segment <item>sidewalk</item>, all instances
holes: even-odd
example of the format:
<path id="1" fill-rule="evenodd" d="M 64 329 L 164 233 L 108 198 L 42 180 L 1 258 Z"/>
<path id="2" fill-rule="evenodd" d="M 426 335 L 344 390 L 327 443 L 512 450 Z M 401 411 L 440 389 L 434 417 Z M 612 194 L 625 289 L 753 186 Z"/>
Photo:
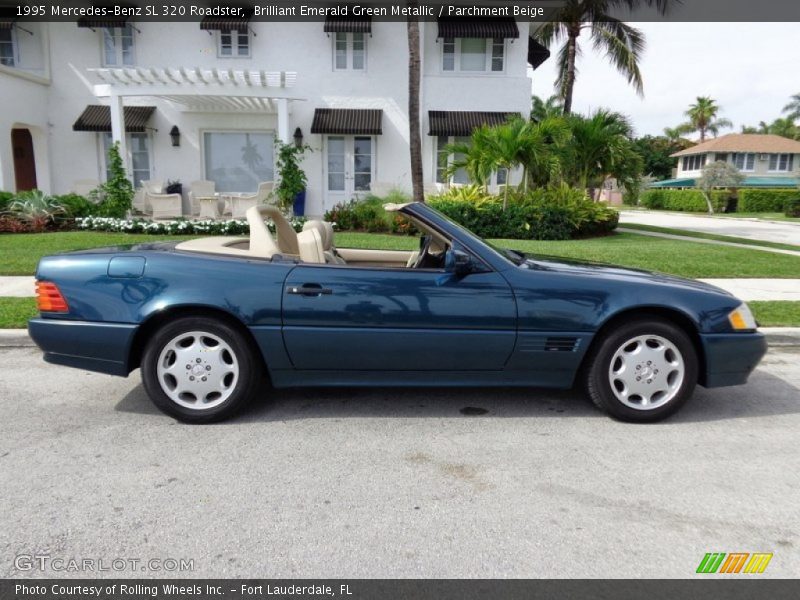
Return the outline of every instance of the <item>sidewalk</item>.
<path id="1" fill-rule="evenodd" d="M 695 243 L 707 244 L 741 248 L 752 251 L 762 251 L 780 254 L 790 255 L 800 257 L 800 248 L 796 251 L 786 249 L 755 245 L 745 244 L 734 242 L 707 239 L 668 233 L 649 231 L 637 229 L 627 228 L 623 226 L 618 227 L 616 231 L 625 233 L 684 241 Z"/>
<path id="2" fill-rule="evenodd" d="M 728 291 L 744 301 L 781 300 L 800 301 L 800 278 L 796 279 L 700 279 Z M 34 297 L 34 277 L 0 277 L 0 297 Z"/>
<path id="3" fill-rule="evenodd" d="M 671 228 L 711 234 L 724 235 L 755 240 L 792 244 L 800 246 L 800 223 L 771 221 L 765 221 L 743 218 L 703 216 L 665 211 L 635 210 L 620 210 L 620 225 L 631 223 Z"/>

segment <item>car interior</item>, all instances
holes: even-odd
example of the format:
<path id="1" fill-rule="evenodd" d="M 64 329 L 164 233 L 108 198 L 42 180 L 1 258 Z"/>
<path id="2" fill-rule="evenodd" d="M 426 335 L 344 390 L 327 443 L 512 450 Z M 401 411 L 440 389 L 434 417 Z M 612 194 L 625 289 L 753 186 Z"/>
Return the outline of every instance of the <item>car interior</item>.
<path id="1" fill-rule="evenodd" d="M 305 223 L 303 231 L 297 233 L 277 206 L 258 206 L 248 209 L 246 217 L 250 227 L 250 237 L 217 236 L 197 239 L 179 243 L 175 249 L 182 251 L 265 259 L 294 259 L 311 264 L 344 265 L 367 267 L 434 269 L 444 268 L 446 252 L 450 245 L 449 240 L 438 232 L 402 212 L 403 205 L 387 204 L 384 208 L 390 212 L 398 212 L 421 232 L 418 250 L 414 251 L 344 248 L 335 247 L 333 224 L 320 220 L 311 220 Z M 272 234 L 264 219 L 269 218 L 274 225 L 276 235 Z"/>

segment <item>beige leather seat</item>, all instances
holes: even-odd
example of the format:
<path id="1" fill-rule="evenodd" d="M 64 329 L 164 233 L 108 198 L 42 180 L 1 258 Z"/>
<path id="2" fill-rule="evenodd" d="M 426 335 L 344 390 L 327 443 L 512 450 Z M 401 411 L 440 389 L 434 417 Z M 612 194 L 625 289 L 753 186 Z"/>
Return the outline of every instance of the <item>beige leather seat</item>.
<path id="1" fill-rule="evenodd" d="M 322 241 L 327 264 L 346 264 L 345 260 L 338 255 L 333 244 L 334 233 L 332 224 L 328 222 L 320 220 L 312 220 L 305 223 L 304 227 L 304 231 L 314 229 L 320 234 Z"/>
<path id="2" fill-rule="evenodd" d="M 297 234 L 297 238 L 300 260 L 306 263 L 321 264 L 326 264 L 326 258 L 321 235 L 316 228 L 309 228 Z"/>

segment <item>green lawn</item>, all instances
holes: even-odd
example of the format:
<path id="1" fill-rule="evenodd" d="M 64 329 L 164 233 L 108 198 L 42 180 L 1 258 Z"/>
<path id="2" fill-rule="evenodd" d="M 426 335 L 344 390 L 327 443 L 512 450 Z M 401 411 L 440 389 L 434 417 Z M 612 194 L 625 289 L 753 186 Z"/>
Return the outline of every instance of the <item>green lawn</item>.
<path id="1" fill-rule="evenodd" d="M 0 297 L 0 329 L 19 328 L 26 328 L 28 319 L 32 318 L 38 315 L 35 298 Z"/>
<path id="2" fill-rule="evenodd" d="M 596 261 L 652 270 L 694 278 L 793 278 L 800 277 L 800 257 L 770 253 L 761 251 L 657 238 L 626 233 L 620 233 L 611 236 L 582 240 L 559 241 L 493 240 L 496 245 L 508 247 L 535 254 Z M 55 252 L 108 245 L 174 239 L 166 236 L 158 236 L 89 232 L 69 232 L 41 234 L 0 234 L 0 275 L 32 275 L 41 256 Z M 336 244 L 340 247 L 361 247 L 410 250 L 418 247 L 418 240 L 412 237 L 359 233 L 336 233 Z"/>
<path id="3" fill-rule="evenodd" d="M 764 327 L 800 327 L 800 302 L 792 301 L 757 301 L 748 303 L 760 325 Z M 0 329 L 9 328 L 26 328 L 28 319 L 37 316 L 36 303 L 34 298 L 18 298 L 0 297 Z"/>
<path id="4" fill-rule="evenodd" d="M 789 244 L 757 240 L 745 238 L 691 231 L 680 229 L 640 224 L 625 223 L 619 226 L 624 228 L 683 236 L 704 239 L 729 242 L 747 245 L 767 247 L 797 251 L 800 251 L 800 245 Z M 798 240 L 800 243 L 800 231 L 798 231 Z"/>

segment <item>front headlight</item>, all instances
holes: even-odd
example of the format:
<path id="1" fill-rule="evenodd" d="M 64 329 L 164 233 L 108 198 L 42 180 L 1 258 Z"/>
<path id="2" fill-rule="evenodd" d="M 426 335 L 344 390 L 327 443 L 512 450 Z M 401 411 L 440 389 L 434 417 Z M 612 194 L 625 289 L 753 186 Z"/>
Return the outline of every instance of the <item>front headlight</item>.
<path id="1" fill-rule="evenodd" d="M 745 302 L 740 305 L 728 315 L 728 319 L 733 329 L 738 331 L 753 330 L 757 329 L 757 324 L 750 309 Z"/>

